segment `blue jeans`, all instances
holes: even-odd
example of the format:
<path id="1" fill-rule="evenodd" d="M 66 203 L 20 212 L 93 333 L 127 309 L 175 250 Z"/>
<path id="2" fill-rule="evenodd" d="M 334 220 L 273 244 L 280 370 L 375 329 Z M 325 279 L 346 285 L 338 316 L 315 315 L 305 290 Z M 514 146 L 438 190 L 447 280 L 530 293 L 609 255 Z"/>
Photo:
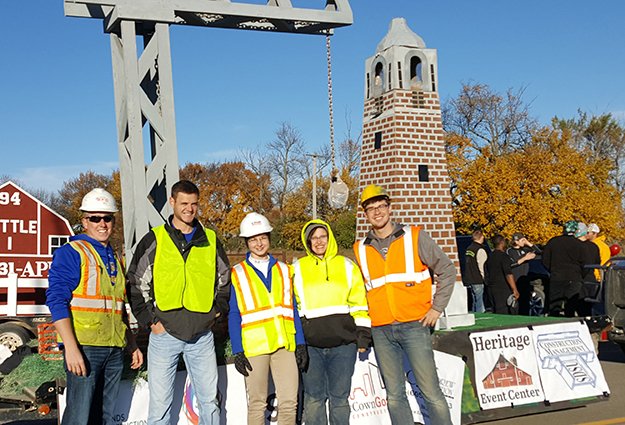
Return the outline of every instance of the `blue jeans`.
<path id="1" fill-rule="evenodd" d="M 473 301 L 473 312 L 481 313 L 485 312 L 484 299 L 484 284 L 471 284 L 470 287 L 472 295 Z"/>
<path id="2" fill-rule="evenodd" d="M 309 361 L 308 370 L 302 376 L 304 387 L 304 421 L 306 425 L 328 425 L 328 417 L 326 411 L 326 400 L 329 400 L 330 420 L 331 425 L 349 425 L 350 411 L 348 400 L 351 387 L 351 381 L 355 366 L 357 348 L 356 343 L 330 348 L 320 348 L 308 346 Z"/>
<path id="3" fill-rule="evenodd" d="M 388 408 L 392 424 L 397 425 L 413 424 L 414 420 L 411 408 L 406 395 L 406 376 L 403 366 L 403 355 L 406 355 L 415 377 L 416 382 L 423 395 L 430 421 L 429 425 L 451 425 L 450 413 L 447 402 L 440 388 L 431 341 L 430 328 L 424 326 L 418 321 L 393 324 L 383 326 L 371 327 L 375 353 L 386 388 Z"/>
<path id="4" fill-rule="evenodd" d="M 81 349 L 84 357 L 87 370 L 87 376 L 78 376 L 68 371 L 65 363 L 65 368 L 67 376 L 66 391 L 66 405 L 61 423 L 69 425 L 106 424 L 116 423 L 113 419 L 123 367 L 123 348 L 113 347 L 81 346 Z"/>
<path id="5" fill-rule="evenodd" d="M 217 397 L 217 387 L 218 375 L 213 335 L 210 331 L 197 337 L 192 341 L 184 341 L 176 338 L 165 332 L 158 334 L 150 333 L 148 349 L 148 380 L 150 397 L 149 404 L 148 424 L 170 425 L 172 410 L 175 376 L 180 353 L 183 356 L 187 371 L 190 377 L 199 410 L 199 425 L 219 425 L 220 415 Z M 178 412 L 174 412 L 175 417 L 178 418 Z"/>

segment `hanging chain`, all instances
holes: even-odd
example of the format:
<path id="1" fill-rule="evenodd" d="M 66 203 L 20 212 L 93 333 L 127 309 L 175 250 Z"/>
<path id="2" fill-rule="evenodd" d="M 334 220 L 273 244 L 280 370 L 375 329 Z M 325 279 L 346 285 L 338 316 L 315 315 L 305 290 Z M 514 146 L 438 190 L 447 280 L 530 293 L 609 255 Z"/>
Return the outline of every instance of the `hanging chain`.
<path id="1" fill-rule="evenodd" d="M 333 100 L 332 77 L 331 58 L 331 54 L 330 35 L 326 35 L 327 64 L 328 97 L 329 107 L 329 117 L 330 139 L 331 152 L 332 168 L 331 176 L 333 180 L 338 172 L 336 167 L 335 156 L 334 129 L 333 108 Z"/>

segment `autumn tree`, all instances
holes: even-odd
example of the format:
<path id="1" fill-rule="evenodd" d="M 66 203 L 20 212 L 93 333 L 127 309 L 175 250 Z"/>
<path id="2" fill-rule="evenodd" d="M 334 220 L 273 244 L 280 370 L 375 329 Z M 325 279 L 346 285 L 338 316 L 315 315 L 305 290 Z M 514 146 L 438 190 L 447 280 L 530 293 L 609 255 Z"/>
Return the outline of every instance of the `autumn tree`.
<path id="1" fill-rule="evenodd" d="M 268 211 L 271 207 L 271 193 L 265 190 L 268 176 L 264 175 L 259 176 L 250 170 L 241 162 L 226 162 L 222 163 L 203 164 L 191 163 L 185 165 L 180 172 L 181 178 L 193 181 L 200 190 L 199 217 L 202 222 L 214 228 L 226 242 L 228 247 L 231 239 L 235 247 L 237 245 L 240 222 L 249 211 Z"/>
<path id="2" fill-rule="evenodd" d="M 602 230 L 612 237 L 623 238 L 623 213 L 619 193 L 609 180 L 611 165 L 607 160 L 594 158 L 585 151 L 578 151 L 567 133 L 545 130 L 538 133 L 521 149 L 502 155 L 480 155 L 470 162 L 463 162 L 450 157 L 450 173 L 456 182 L 454 217 L 458 232 L 467 234 L 479 227 L 488 235 L 499 233 L 509 236 L 518 231 L 523 231 L 534 241 L 544 243 L 551 237 L 561 233 L 561 224 L 569 220 L 579 220 L 598 223 Z M 456 135 L 452 140 L 457 151 L 468 148 L 470 141 Z"/>
<path id="3" fill-rule="evenodd" d="M 82 230 L 81 222 L 82 214 L 79 209 L 84 195 L 93 189 L 100 187 L 110 192 L 115 198 L 119 211 L 116 215 L 115 227 L 110 242 L 118 253 L 123 253 L 123 219 L 121 197 L 121 185 L 118 171 L 113 172 L 110 176 L 96 173 L 93 171 L 81 172 L 78 177 L 66 181 L 59 192 L 58 196 L 51 206 L 56 211 L 67 219 L 76 233 L 80 233 Z"/>
<path id="4" fill-rule="evenodd" d="M 239 155 L 239 160 L 245 163 L 248 168 L 259 175 L 268 174 L 270 178 L 269 188 L 273 196 L 274 204 L 281 209 L 284 204 L 284 197 L 299 185 L 305 177 L 307 168 L 307 161 L 304 142 L 299 130 L 288 122 L 282 122 L 276 131 L 273 139 L 255 150 L 242 151 Z"/>
<path id="5" fill-rule="evenodd" d="M 348 168 L 343 168 L 340 172 L 340 177 L 347 185 L 349 189 L 349 198 L 345 207 L 336 209 L 331 207 L 328 200 L 328 192 L 330 185 L 330 176 L 318 177 L 316 184 L 317 217 L 329 223 L 333 230 L 339 247 L 350 248 L 355 239 L 356 216 L 358 201 L 357 178 L 351 175 Z M 279 220 L 276 225 L 276 232 L 280 236 L 276 241 L 280 247 L 291 249 L 303 249 L 301 241 L 301 230 L 305 223 L 312 219 L 313 214 L 312 207 L 312 178 L 305 180 L 297 190 L 290 193 L 285 197 L 285 203 Z"/>
<path id="6" fill-rule="evenodd" d="M 442 109 L 444 130 L 449 134 L 461 136 L 469 141 L 465 154 L 470 158 L 484 153 L 486 149 L 495 157 L 521 147 L 530 141 L 533 131 L 538 127 L 535 119 L 531 117 L 528 104 L 523 100 L 524 89 L 514 90 L 510 89 L 504 94 L 497 93 L 487 85 L 476 83 L 468 83 L 463 85 L 458 96 L 445 102 Z"/>
<path id="7" fill-rule="evenodd" d="M 609 113 L 593 116 L 578 110 L 578 117 L 570 119 L 562 119 L 555 117 L 552 121 L 553 129 L 569 133 L 573 144 L 580 150 L 585 150 L 595 159 L 603 159 L 611 161 L 612 167 L 610 177 L 615 187 L 622 192 L 625 188 L 625 128 Z"/>

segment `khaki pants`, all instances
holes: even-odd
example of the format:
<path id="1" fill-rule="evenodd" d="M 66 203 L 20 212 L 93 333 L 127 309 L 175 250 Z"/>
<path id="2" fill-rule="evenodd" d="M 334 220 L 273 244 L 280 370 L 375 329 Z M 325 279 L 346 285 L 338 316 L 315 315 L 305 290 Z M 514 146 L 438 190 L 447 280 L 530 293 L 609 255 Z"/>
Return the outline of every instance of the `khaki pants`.
<path id="1" fill-rule="evenodd" d="M 294 353 L 282 348 L 271 354 L 249 357 L 248 359 L 253 369 L 245 379 L 248 397 L 248 425 L 264 425 L 267 406 L 267 400 L 270 370 L 274 384 L 278 401 L 278 425 L 295 425 L 296 421 L 297 398 L 298 392 L 298 370 Z"/>

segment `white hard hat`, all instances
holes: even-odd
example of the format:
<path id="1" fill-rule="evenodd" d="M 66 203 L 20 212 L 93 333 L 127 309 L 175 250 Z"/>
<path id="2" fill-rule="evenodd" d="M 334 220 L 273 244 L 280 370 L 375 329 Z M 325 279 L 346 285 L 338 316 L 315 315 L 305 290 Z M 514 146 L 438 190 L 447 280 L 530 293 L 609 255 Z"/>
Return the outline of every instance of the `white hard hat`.
<path id="1" fill-rule="evenodd" d="M 259 213 L 252 212 L 247 214 L 240 224 L 240 237 L 246 237 L 244 238 L 252 237 L 257 235 L 271 232 L 273 229 L 269 222 L 267 218 Z"/>
<path id="2" fill-rule="evenodd" d="M 89 192 L 83 197 L 81 205 L 79 209 L 84 212 L 107 212 L 114 213 L 118 211 L 114 197 L 107 191 L 101 188 L 95 188 Z"/>

